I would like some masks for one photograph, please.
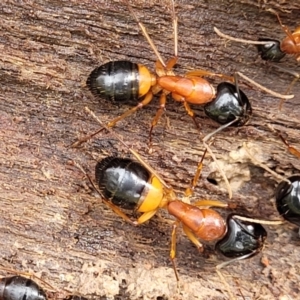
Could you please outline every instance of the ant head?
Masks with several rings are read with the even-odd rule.
[[[215,247],[216,251],[226,257],[231,258],[248,258],[253,256],[259,253],[262,249],[264,245],[264,242],[267,236],[267,232],[261,224],[249,221],[240,220],[237,215],[232,214],[227,217],[227,231],[224,237],[217,243]]]
[[[277,210],[284,219],[300,227],[300,175],[295,175],[287,178],[290,182],[289,184],[287,181],[282,181],[278,186],[275,192]]]
[[[237,121],[232,124],[232,126],[243,126],[249,119],[252,114],[252,108],[247,96],[237,86],[227,82],[221,82],[217,87],[217,95],[215,99],[211,102],[205,105],[204,109],[207,116],[218,123],[223,125],[228,123],[236,119]]]
[[[285,53],[281,51],[280,44],[281,43],[277,40],[270,39],[264,38],[259,38],[259,41],[266,41],[266,42],[270,41],[270,43],[269,44],[261,45],[257,45],[257,48],[258,52],[263,60],[275,62],[279,62],[285,55]]]

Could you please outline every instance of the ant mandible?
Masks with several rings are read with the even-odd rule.
[[[205,250],[201,242],[217,241],[215,248],[218,253],[231,260],[217,266],[217,272],[227,288],[231,299],[235,299],[230,289],[220,270],[225,266],[236,261],[252,257],[259,253],[263,248],[267,233],[261,224],[281,224],[283,221],[264,221],[234,214],[230,214],[226,220],[216,211],[208,207],[232,208],[236,206],[216,200],[199,200],[192,204],[186,202],[192,194],[200,176],[206,151],[205,150],[198,165],[193,180],[185,192],[186,199],[180,200],[176,195],[174,191],[149,164],[144,161],[137,152],[130,147],[113,131],[96,117],[99,123],[114,137],[120,141],[136,158],[138,162],[128,158],[112,157],[107,157],[97,163],[95,170],[96,181],[99,189],[95,185],[87,173],[79,165],[75,163],[87,177],[94,188],[100,195],[103,202],[126,221],[134,225],[140,225],[152,218],[159,209],[165,208],[169,214],[176,218],[172,228],[170,257],[177,281],[179,277],[175,263],[176,251],[176,236],[177,228],[181,224],[184,232],[201,253]],[[130,218],[120,209],[132,210],[141,214],[135,221]],[[93,113],[89,112],[95,117]]]
[[[112,127],[122,120],[146,105],[152,100],[154,95],[160,93],[160,105],[155,116],[152,121],[149,134],[149,143],[151,146],[152,134],[153,129],[164,111],[168,95],[170,94],[175,101],[182,102],[188,115],[191,116],[197,128],[199,129],[195,114],[189,104],[203,104],[207,103],[205,110],[206,114],[218,123],[220,119],[214,119],[210,113],[217,106],[222,105],[222,109],[226,115],[220,124],[226,124],[228,114],[239,120],[233,125],[238,126],[242,126],[248,121],[252,113],[251,106],[247,97],[237,98],[244,92],[240,91],[229,82],[223,82],[219,84],[216,92],[212,85],[201,76],[211,76],[223,78],[229,81],[233,81],[232,77],[203,70],[193,70],[186,73],[185,76],[176,76],[172,70],[178,60],[178,19],[175,13],[175,7],[174,0],[171,0],[174,38],[174,56],[165,63],[149,35],[145,27],[138,18],[127,0],[123,0],[138,24],[142,32],[158,59],[155,65],[155,75],[150,72],[146,66],[128,61],[111,61],[94,69],[89,76],[87,80],[87,85],[94,96],[117,102],[127,102],[130,100],[136,101],[142,99],[138,104],[121,115],[107,123],[107,126]],[[282,95],[265,88],[239,72],[237,74],[257,87],[271,94],[276,97],[290,99],[294,95]],[[86,137],[72,145],[77,145],[89,139],[98,133],[98,131]],[[246,110],[247,114],[241,113],[246,117],[242,119],[235,113]]]

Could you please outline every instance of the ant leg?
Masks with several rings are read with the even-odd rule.
[[[287,73],[295,77],[291,83],[289,85],[285,91],[285,94],[289,93],[292,88],[297,81],[299,80],[300,76],[300,74],[299,73],[292,70],[288,69],[282,67],[277,64],[271,64],[271,67],[276,68],[283,72]],[[279,106],[279,110],[281,110],[283,105],[285,101],[285,99],[281,99]]]
[[[296,77],[295,75],[295,77],[288,87],[285,92],[285,94],[289,93],[289,92],[297,81],[298,81],[300,77],[299,73],[298,72]],[[281,110],[284,102],[285,102],[285,99],[281,99],[279,106],[279,110]]]
[[[178,18],[175,12],[175,4],[174,0],[171,0],[172,6],[172,15],[173,25],[174,43],[174,56],[176,57],[176,61],[177,61],[178,51]]]
[[[173,227],[171,237],[171,243],[170,258],[172,262],[173,266],[173,267],[177,281],[179,281],[179,277],[176,266],[175,262],[176,252],[176,237],[177,229],[180,223],[181,223],[180,220],[176,220],[173,224]],[[188,238],[193,242],[200,252],[203,252],[203,246],[196,237],[192,231],[190,231],[190,229],[184,225],[182,225],[183,227],[183,229]]]
[[[156,126],[158,122],[159,119],[163,113],[164,109],[165,111],[166,97],[166,93],[164,92],[163,91],[160,97],[160,106],[152,122],[149,134],[149,145],[151,145],[152,141],[152,133],[154,126]],[[196,116],[194,112],[186,101],[183,102],[186,111],[191,118],[192,118],[195,125],[198,130],[199,128],[199,126],[196,120]]]
[[[141,215],[137,220],[138,221],[134,221],[134,225],[138,225],[142,224],[150,219],[156,214],[157,210],[153,210],[153,211],[146,212]]]
[[[253,85],[254,86],[271,95],[278,98],[286,99],[290,99],[294,98],[294,95],[284,95],[273,91],[259,84],[248,77],[242,73],[238,72],[236,72],[236,74]]]
[[[279,132],[279,136],[283,142],[288,148],[288,151],[295,156],[299,158],[300,158],[300,151],[294,147],[290,145],[287,141],[287,139],[286,141],[280,133]]]
[[[133,221],[125,214],[116,206],[107,200],[103,197],[101,195],[101,201],[102,201],[112,210],[125,221],[133,225],[137,225],[136,221]]]
[[[138,110],[150,103],[153,97],[153,95],[152,91],[149,91],[145,96],[143,100],[140,102],[134,107],[128,110],[120,116],[119,116],[111,121],[107,124],[108,127],[112,127],[116,125],[116,123],[123,119],[124,119]],[[93,133],[84,137],[84,138],[79,139],[70,146],[70,147],[74,148],[79,146],[83,143],[87,141],[98,134],[104,130],[104,128],[102,128]]]
[[[166,69],[169,70],[171,70],[176,64],[178,60],[178,58],[179,57],[175,56],[173,57],[167,61]]]
[[[280,181],[284,181],[288,183],[289,184],[291,184],[291,182],[287,179],[278,174],[269,168],[269,167],[257,160],[251,152],[246,143],[244,141],[243,145],[243,149],[244,148],[247,154],[251,160],[253,164],[258,166],[262,168],[271,174]]]
[[[152,133],[154,126],[156,126],[158,122],[158,121],[163,113],[165,109],[166,99],[166,95],[163,91],[160,97],[160,106],[153,120],[152,121],[149,134],[149,144],[151,147],[152,141]]]
[[[186,73],[186,77],[191,77],[196,76],[198,77],[209,76],[222,78],[231,82],[234,82],[234,77],[225,75],[223,74],[214,73],[209,71],[197,69],[190,71]]]
[[[166,65],[157,49],[157,48],[150,37],[145,27],[139,19],[133,10],[128,1],[129,0],[123,0],[124,3],[125,1],[130,12],[133,16],[138,24],[144,36],[152,49],[160,62],[162,66],[166,67]]]
[[[185,196],[188,197],[192,196],[194,192],[194,190],[200,177],[203,166],[203,161],[207,152],[207,150],[206,148],[202,156],[200,161],[199,162],[193,179],[190,185],[186,190],[185,192]]]
[[[197,247],[198,251],[202,253],[204,250],[204,248],[202,244],[195,235],[186,225],[182,224],[183,230],[188,238],[189,238],[192,243]]]
[[[225,34],[221,32],[218,28],[214,27],[214,30],[216,34],[223,38],[233,41],[241,43],[256,45],[267,45],[272,43],[272,41],[255,41],[243,39],[233,37]]]
[[[227,203],[217,200],[211,200],[203,199],[198,201],[192,204],[195,206],[199,206],[201,207],[205,206],[212,207],[229,208],[234,208],[237,206],[234,204],[235,205]]]
[[[114,119],[107,124],[108,127],[112,127],[115,126],[116,123],[132,114],[137,111],[137,110],[150,103],[153,97],[153,95],[152,91],[150,91],[146,94],[145,98],[134,107],[128,110],[120,116]]]
[[[68,147],[73,148],[79,147],[82,144],[86,142],[104,130],[104,128],[102,128],[93,133],[85,136],[85,137],[82,138],[77,140],[77,141],[73,143]]]
[[[172,189],[170,187],[163,179],[147,162],[133,149],[126,143],[122,140],[122,138],[109,127],[102,122],[88,107],[85,107],[85,110],[106,130],[124,146],[128,149],[143,166],[152,174],[159,179],[159,180],[164,186],[167,190],[172,191]]]
[[[213,152],[207,143],[209,139],[211,139],[212,136],[218,132],[228,127],[237,121],[239,119],[234,119],[228,123],[221,126],[217,129],[211,133],[205,136],[202,140],[207,152],[210,154],[216,164],[216,166],[218,170],[222,176],[224,180],[227,187],[227,190],[229,195],[229,199],[233,198],[232,197],[232,190],[226,175],[222,168],[220,166]]]
[[[174,45],[174,57],[168,60],[166,67],[167,70],[171,70],[176,64],[178,60],[178,18],[175,11],[175,5],[174,0],[171,0],[172,6],[172,13],[173,27]]]
[[[170,255],[170,259],[172,263],[175,275],[177,281],[179,281],[179,277],[176,266],[175,262],[176,252],[176,239],[177,227],[179,226],[180,222],[180,220],[178,220],[173,223],[173,227],[171,235],[171,246]]]
[[[196,120],[196,116],[195,112],[191,109],[189,103],[186,101],[183,102],[186,112],[187,112],[187,113],[192,119],[195,125],[198,130],[200,129],[199,125]]]
[[[274,9],[270,8],[266,10],[269,11],[274,14],[276,15],[281,27],[286,34],[296,46],[296,42],[292,33],[286,25],[283,25],[283,24],[279,16],[279,15]]]
[[[290,145],[280,132],[276,130],[270,125],[268,125],[269,128],[278,135],[284,144],[288,147],[288,151],[295,156],[299,158],[300,158],[300,151],[296,148]]]

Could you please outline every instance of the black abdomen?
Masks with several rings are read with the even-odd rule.
[[[0,300],[19,300],[21,299],[26,300],[47,300],[46,296],[44,292],[33,280],[20,276],[14,276],[12,277],[8,277],[0,279]]]
[[[300,176],[295,175],[286,179],[290,180],[291,184],[283,180],[278,186],[275,194],[276,196],[276,206],[278,211],[283,218],[292,223],[300,227]]]
[[[130,159],[126,159],[115,157],[108,157],[97,163],[95,173],[96,171],[96,180],[100,190],[105,198],[117,206],[126,209],[135,210],[139,202],[143,197],[146,192],[145,189],[150,176],[149,172],[140,164]]]
[[[112,61],[98,67],[92,71],[88,78],[86,83],[91,92],[96,96],[112,101],[120,102],[125,101],[138,99],[139,89],[139,78],[138,65],[134,63],[127,61]]]

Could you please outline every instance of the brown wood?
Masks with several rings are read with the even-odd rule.
[[[120,1],[6,1],[0,4],[1,45],[0,72],[1,79],[0,166],[0,178],[1,216],[0,221],[1,267],[32,272],[49,283],[59,291],[66,290],[85,296],[97,295],[112,299],[229,299],[226,289],[215,272],[215,266],[223,260],[214,254],[213,245],[207,245],[207,257],[199,253],[185,236],[178,234],[177,262],[181,283],[178,291],[169,257],[171,227],[170,223],[155,217],[143,226],[134,227],[126,223],[103,205],[73,162],[78,162],[93,176],[95,161],[108,155],[130,155],[115,140],[106,135],[101,135],[77,150],[67,147],[78,138],[98,128],[98,124],[83,110],[86,105],[90,108],[105,122],[122,113],[127,106],[117,106],[107,102],[95,100],[85,86],[85,80],[94,67],[110,60],[126,59],[144,64],[153,70],[155,57],[126,6]],[[213,25],[233,36],[253,39],[264,37],[283,39],[284,35],[275,16],[264,10],[271,7],[279,11],[282,21],[293,30],[299,25],[300,1],[288,1],[280,5],[273,1],[217,1],[182,0],[175,4],[179,20],[179,61],[175,73],[182,74],[192,69],[203,69],[226,74],[240,71],[267,87],[283,93],[293,77],[271,68],[257,57],[255,47],[224,41],[213,32]],[[257,90],[241,86],[252,102],[254,113],[248,125],[239,129],[228,129],[216,135],[212,148],[224,167],[235,190],[232,201],[237,203],[239,213],[266,219],[279,219],[273,204],[273,196],[277,180],[260,168],[254,166],[243,153],[237,159],[229,155],[230,151],[236,151],[244,141],[251,142],[260,159],[283,176],[299,172],[300,161],[288,153],[285,147],[266,125],[271,124],[288,135],[288,140],[299,148],[299,102],[300,86],[298,82],[293,89],[296,98],[285,103],[282,111],[278,111],[279,100]],[[158,103],[156,98],[148,107],[120,123],[115,129],[135,149],[182,195],[192,177],[203,148],[194,125],[180,104],[171,101],[167,102],[167,112],[154,129],[154,154],[147,154],[148,131]],[[237,298],[242,299],[241,293],[248,299],[297,299],[299,292],[298,272],[300,265],[298,229],[287,223],[282,226],[268,228],[268,241],[262,255],[225,268],[224,273]],[[144,23],[165,60],[173,56],[173,45],[169,1],[132,1],[133,9]],[[208,177],[214,177],[211,160],[207,155],[201,180],[195,192],[194,200],[204,198],[228,201],[227,191],[206,181]],[[218,126],[207,118],[201,107],[196,109],[201,125],[202,137]],[[282,60],[281,66],[299,72],[299,66],[290,55]],[[261,258],[269,262],[268,266],[262,265]],[[210,79],[216,87],[219,80]],[[220,210],[226,217],[227,211]]]

